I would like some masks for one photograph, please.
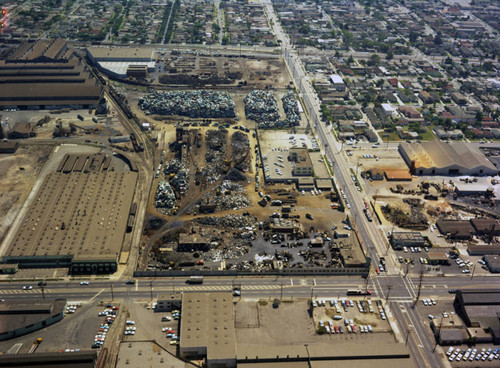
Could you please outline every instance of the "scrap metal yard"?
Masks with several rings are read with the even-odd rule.
[[[104,0],[6,1],[0,9],[0,106],[0,323],[0,365],[21,367],[67,365],[89,368],[154,366],[224,368],[282,367],[301,368],[340,366],[350,368],[401,367],[415,368],[497,366],[500,358],[500,292],[497,275],[500,271],[500,157],[499,4],[496,0],[344,1],[213,0],[119,1]]]

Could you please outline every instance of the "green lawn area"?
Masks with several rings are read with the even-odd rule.
[[[424,129],[426,129],[425,133],[421,133],[422,140],[428,141],[431,140],[435,140],[436,138],[432,130],[432,126],[428,126]]]
[[[397,132],[385,133],[387,132],[381,131],[383,132],[379,132],[380,137],[386,142],[389,141],[401,141]],[[384,134],[388,134],[388,136],[384,136]]]

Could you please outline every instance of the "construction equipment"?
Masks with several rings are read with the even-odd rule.
[[[38,338],[34,340],[28,352],[30,354],[34,353],[37,349],[43,340],[41,337],[38,337]]]

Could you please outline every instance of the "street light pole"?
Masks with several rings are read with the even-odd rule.
[[[405,342],[405,346],[407,346],[407,345],[411,331],[411,329],[408,329],[406,330],[407,334]]]
[[[310,354],[308,348],[308,344],[304,344],[305,347],[307,352],[308,358],[308,367],[311,368],[311,363]]]
[[[114,301],[113,286],[112,282],[111,284],[110,282],[111,291],[112,301]]]

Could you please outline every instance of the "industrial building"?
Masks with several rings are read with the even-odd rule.
[[[457,313],[463,320],[467,327],[478,328],[482,330],[481,332],[489,336],[488,340],[482,342],[492,342],[495,344],[500,344],[500,320],[498,316],[500,315],[500,289],[470,289],[466,290],[458,290],[455,297],[454,306]],[[473,332],[469,328],[468,333]]]
[[[35,354],[26,353],[22,354],[0,354],[0,366],[5,368],[9,367],[16,368],[31,368],[35,367],[40,368],[52,368],[56,367],[63,368],[95,368],[97,359],[97,351],[78,351],[74,352],[67,352],[63,353],[57,352],[38,352]]]
[[[423,236],[422,236],[420,232],[392,232],[391,237],[391,242],[395,250],[396,249],[400,249],[403,247],[411,247],[415,246],[422,247],[425,245],[425,240]]]
[[[336,344],[334,349],[331,344],[317,343],[294,345],[264,345],[258,342],[250,344],[238,344],[237,339],[234,319],[235,313],[231,291],[204,293],[199,292],[182,294],[182,315],[180,331],[180,354],[182,358],[204,360],[205,366],[209,368],[256,367],[309,367],[308,362],[319,367],[337,365],[349,368],[395,366],[416,367],[407,347],[400,343]]]
[[[59,39],[55,40],[41,40],[36,42],[22,44],[10,57],[0,62],[0,108],[30,109],[56,109],[65,107],[84,108],[92,108],[97,106],[102,95],[102,88],[92,76],[81,61],[68,49],[65,40]]]
[[[154,48],[148,47],[135,48],[123,47],[99,47],[87,47],[86,52],[87,56],[92,63],[97,66],[104,73],[108,75],[121,78],[125,78],[129,76],[136,77],[144,77],[149,72],[154,72],[156,64],[154,60]]]
[[[429,141],[420,143],[412,143],[402,142],[399,146],[399,152],[409,167],[412,173],[418,175],[465,175],[488,176],[493,176],[498,174],[498,170],[486,157],[478,148],[473,145],[463,142],[446,143],[441,141]]]
[[[94,155],[65,155],[57,171],[48,174],[16,231],[2,259],[2,263],[19,264],[19,268],[58,267],[69,267],[71,273],[112,273],[116,271],[138,176],[136,172],[112,170],[111,158],[102,154]]]
[[[5,301],[0,304],[0,335],[0,341],[17,337],[39,330],[55,323],[63,319],[66,303],[66,299],[55,299],[57,300],[29,301],[31,302],[21,301]]]
[[[449,236],[452,239],[456,239],[465,240],[470,239],[475,232],[473,227],[469,221],[461,220],[448,220],[440,219],[436,221],[436,225],[441,234]]]
[[[213,292],[211,293],[187,293],[183,294],[181,327],[180,355],[185,358],[194,359],[201,359],[206,358],[206,365],[208,368],[217,367],[236,367],[236,338],[234,321],[233,298],[231,292]]]

